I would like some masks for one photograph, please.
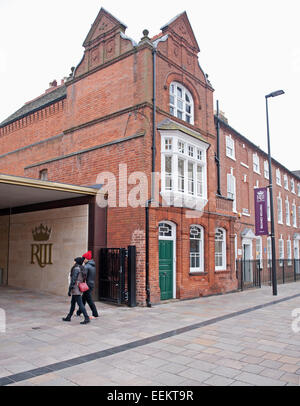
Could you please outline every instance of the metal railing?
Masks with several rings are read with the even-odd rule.
[[[265,285],[270,286],[272,285],[272,260],[236,260],[236,269],[238,284],[238,288],[241,290],[260,288]],[[300,259],[278,259],[276,262],[276,269],[277,283],[282,284],[300,281]]]

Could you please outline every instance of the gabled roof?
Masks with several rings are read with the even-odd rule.
[[[178,36],[182,38],[188,43],[192,46],[197,53],[200,52],[200,49],[192,28],[187,15],[186,11],[182,12],[184,13],[179,14],[162,27],[161,28],[161,29],[164,34],[168,32],[169,30],[173,30]]]
[[[102,7],[99,12],[83,44],[84,48],[88,46],[90,42],[102,36],[107,32],[109,32],[114,29],[119,28],[125,33],[127,26]]]
[[[44,108],[58,101],[62,100],[66,98],[67,94],[66,86],[63,85],[58,87],[54,90],[48,93],[44,94],[31,102],[27,103],[21,108],[14,113],[2,122],[0,124],[0,128],[5,126],[26,116]]]

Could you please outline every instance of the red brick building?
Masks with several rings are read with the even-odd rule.
[[[238,219],[235,225],[236,243],[236,258],[267,260],[272,259],[271,244],[271,238],[267,236],[255,237],[255,226],[254,189],[267,187],[269,183],[269,170],[268,155],[257,146],[240,134],[230,126],[227,119],[221,113],[220,120],[221,166],[221,174],[222,194],[233,199],[232,212],[236,214]],[[285,259],[289,261],[293,259],[300,259],[299,249],[300,245],[300,182],[299,173],[290,171],[273,158],[272,163],[272,173],[276,250],[276,256],[278,260]],[[268,203],[268,219],[270,223],[270,203]]]
[[[59,85],[54,81],[46,92],[36,99],[27,103],[19,110],[0,124],[0,173],[4,173],[85,186],[95,185],[110,177],[116,185],[115,191],[108,186],[107,247],[123,247],[137,245],[137,297],[140,304],[153,303],[172,298],[189,298],[237,290],[235,259],[242,242],[239,235],[247,229],[253,230],[253,203],[252,192],[257,180],[262,187],[266,182],[263,176],[253,173],[252,152],[257,150],[260,157],[260,170],[263,171],[263,153],[223,122],[221,134],[222,196],[217,196],[217,174],[215,157],[217,148],[213,95],[214,90],[198,61],[199,47],[186,13],[180,14],[163,27],[160,34],[150,40],[147,30],[138,44],[125,35],[126,26],[102,8],[84,42],[84,55],[77,67],[72,70],[72,74]],[[226,157],[226,135],[230,133],[236,144],[235,160]],[[299,195],[281,188],[274,193],[281,193],[284,200],[288,195],[290,204],[299,208]],[[297,217],[297,228],[283,226],[284,239],[293,239],[299,229],[300,219]],[[228,174],[235,175],[237,182],[234,196],[227,188]],[[282,176],[287,175],[299,189],[300,180],[279,164]],[[233,210],[233,196],[236,197],[236,209]],[[161,175],[151,177],[152,172]]]

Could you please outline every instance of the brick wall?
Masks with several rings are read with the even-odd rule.
[[[270,181],[264,177],[264,162],[268,160],[268,156],[259,149],[239,135],[238,133],[223,123],[221,126],[220,138],[221,144],[221,176],[222,194],[227,196],[227,174],[230,174],[232,169],[236,179],[237,211],[234,215],[241,218],[236,223],[235,232],[238,237],[238,249],[242,249],[242,241],[241,234],[244,229],[249,228],[255,232],[254,187],[267,187]],[[294,234],[300,232],[300,219],[297,212],[297,227],[293,227],[292,216],[292,204],[295,202],[297,209],[300,205],[300,199],[298,195],[297,186],[300,180],[281,165],[273,160],[272,165],[273,193],[274,201],[275,228],[276,248],[276,257],[279,258],[279,240],[281,236],[284,241],[285,253],[285,258],[287,258],[287,246],[286,241],[290,239],[293,245]],[[235,161],[226,155],[226,136],[231,135],[235,143]],[[278,211],[277,198],[281,193],[283,209],[283,224],[278,224]],[[285,210],[285,200],[287,196],[290,204],[290,226],[286,225]],[[260,171],[260,175],[253,170],[253,154],[259,155]],[[267,252],[264,251],[267,247],[267,236],[263,236],[262,240],[263,244],[263,258],[267,260]],[[276,170],[280,168],[282,182],[282,186],[276,185]],[[285,190],[283,186],[283,178],[285,174],[289,177],[289,190]],[[253,244],[253,259],[256,259],[256,244],[254,239]],[[295,184],[295,193],[291,193],[291,179],[293,179]],[[271,226],[269,221],[269,232]],[[242,209],[249,209],[247,212]]]

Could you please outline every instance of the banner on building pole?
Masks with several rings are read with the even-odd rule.
[[[268,192],[267,188],[260,188],[254,190],[255,200],[255,220],[256,236],[269,235],[268,228]]]

